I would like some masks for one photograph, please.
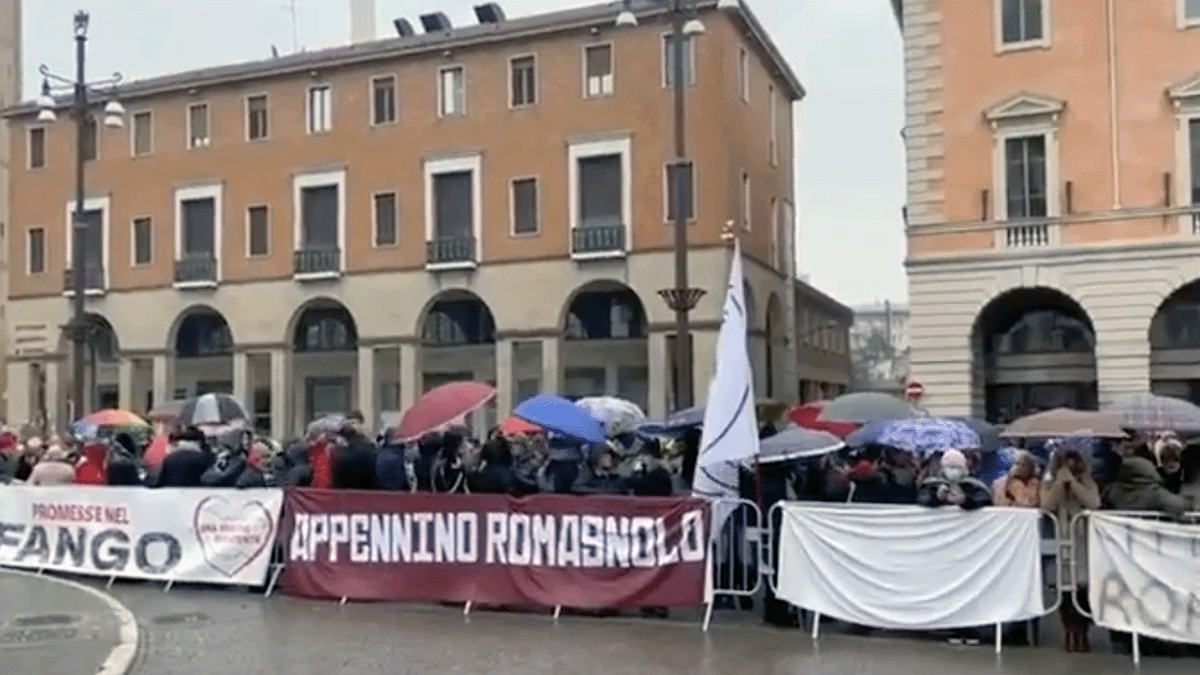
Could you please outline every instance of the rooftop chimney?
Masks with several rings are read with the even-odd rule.
[[[375,18],[376,10],[375,0],[349,0],[350,18],[351,43],[356,44],[376,40]]]

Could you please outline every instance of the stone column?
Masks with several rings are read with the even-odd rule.
[[[132,410],[133,406],[134,392],[133,383],[135,368],[135,362],[131,357],[121,356],[118,365],[118,407],[124,410]]]
[[[502,419],[511,414],[514,404],[514,376],[513,372],[514,344],[513,339],[503,338],[497,340],[495,344],[495,357],[496,369],[495,378],[497,391],[496,404],[498,417]]]
[[[667,348],[668,342],[666,333],[658,331],[649,334],[647,338],[647,358],[648,408],[646,412],[651,418],[660,419],[672,411],[667,410],[667,394],[671,387]]]
[[[231,356],[232,360],[232,395],[243,407],[252,420],[254,416],[253,397],[250,390],[249,363],[250,354],[246,351],[235,349]]]
[[[375,397],[376,391],[375,364],[376,351],[374,347],[367,347],[359,346],[357,360],[357,408],[363,413],[365,427],[373,432],[376,428],[377,409]]]
[[[562,390],[563,368],[560,360],[561,342],[561,336],[544,338],[541,343],[542,372],[541,379],[541,391],[545,393],[559,395]]]
[[[166,354],[161,354],[154,357],[152,362],[153,396],[153,406],[159,406],[166,402],[171,401],[174,397],[173,386],[173,358]]]
[[[287,349],[280,348],[270,351],[271,422],[271,437],[282,440],[288,438],[292,432],[291,421],[291,354]]]
[[[414,343],[404,343],[400,345],[399,354],[399,400],[401,412],[407,411],[414,404],[421,394],[420,390],[422,377],[420,355],[420,346]]]

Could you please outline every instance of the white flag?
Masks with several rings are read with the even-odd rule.
[[[746,459],[758,455],[759,446],[752,372],[747,341],[748,329],[744,293],[744,282],[740,244],[735,243],[722,319],[716,347],[715,376],[709,388],[703,423],[699,454],[693,479],[693,493],[712,498],[738,498],[738,467]],[[723,521],[722,517],[714,519],[716,525]]]

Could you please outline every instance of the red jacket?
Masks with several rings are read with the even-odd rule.
[[[328,489],[333,487],[333,460],[332,456],[333,450],[333,443],[322,438],[310,445],[308,450],[309,462],[312,469],[312,476],[311,487]]]
[[[76,466],[74,483],[84,485],[107,485],[106,463],[107,457],[107,447],[101,443],[86,443],[84,447],[84,460]]]

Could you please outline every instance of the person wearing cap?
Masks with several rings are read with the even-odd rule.
[[[960,450],[952,449],[944,452],[937,464],[937,473],[923,481],[918,490],[917,503],[925,506],[936,507],[947,505],[958,506],[970,510],[992,505],[991,490],[981,481],[971,476],[966,458]]]

